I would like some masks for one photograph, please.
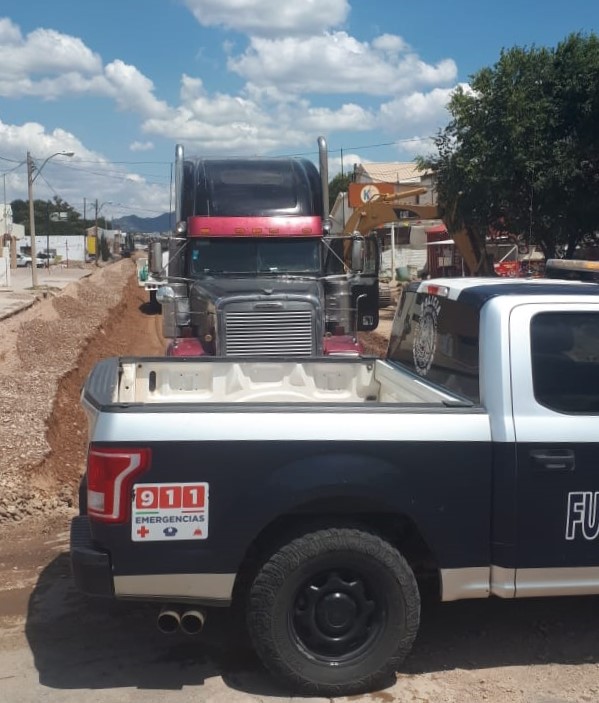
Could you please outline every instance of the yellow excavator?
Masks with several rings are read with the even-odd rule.
[[[453,241],[464,261],[470,275],[494,275],[493,266],[480,240],[469,228],[457,226],[453,223],[454,217],[442,217],[438,205],[418,205],[406,202],[405,199],[427,193],[427,188],[419,187],[396,194],[379,194],[360,207],[355,209],[344,227],[344,234],[352,234],[356,232],[366,235],[376,228],[401,220],[406,221],[405,212],[410,213],[414,219],[442,219],[447,230],[448,236]]]

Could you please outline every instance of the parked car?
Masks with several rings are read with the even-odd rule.
[[[32,257],[28,255],[21,254],[17,254],[17,267],[32,267]],[[45,266],[45,261],[37,256],[36,258],[36,267],[39,268]]]

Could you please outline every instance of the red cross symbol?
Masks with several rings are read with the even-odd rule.
[[[142,527],[137,530],[137,534],[141,536],[143,538],[145,538],[146,535],[149,534],[150,530],[144,525],[142,525]]]

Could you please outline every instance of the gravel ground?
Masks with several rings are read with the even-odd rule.
[[[88,278],[72,284],[13,317],[0,322],[0,489],[0,521],[17,521],[29,516],[72,506],[74,487],[79,479],[80,463],[58,446],[53,456],[50,438],[60,423],[62,436],[74,435],[80,438],[86,434],[85,419],[78,407],[73,407],[76,397],[71,400],[70,406],[58,412],[56,406],[59,384],[76,369],[82,352],[88,341],[100,334],[122,302],[124,288],[131,279],[133,263],[124,260],[115,264],[98,269]],[[54,480],[49,480],[50,469],[57,465],[61,467]]]

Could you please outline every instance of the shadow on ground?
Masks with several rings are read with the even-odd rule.
[[[143,314],[149,316],[153,316],[161,314],[161,307],[159,304],[151,302],[144,302],[138,306],[139,311]]]
[[[199,637],[161,634],[155,626],[159,605],[122,602],[86,597],[77,591],[71,576],[68,553],[63,553],[52,561],[41,573],[28,604],[26,634],[42,685],[60,689],[103,689],[134,687],[141,689],[176,690],[186,686],[202,685],[209,678],[219,676],[232,688],[261,695],[289,695],[272,681],[251,652],[232,645],[231,627],[227,609],[211,610],[204,633]]]
[[[197,639],[182,635],[166,636],[158,632],[155,624],[158,606],[88,598],[77,591],[71,578],[68,554],[64,553],[53,560],[41,573],[28,605],[26,632],[42,685],[62,689],[107,689],[125,687],[158,690],[176,690],[186,686],[201,686],[207,679],[220,676],[230,688],[261,696],[291,695],[272,681],[251,652],[240,648],[232,634],[227,610],[210,610],[204,633]],[[556,663],[570,665],[599,662],[596,632],[599,628],[599,598],[555,598],[514,601],[475,601],[444,604],[428,603],[424,605],[421,630],[412,654],[401,669],[405,676],[457,668],[474,670],[495,667]]]

